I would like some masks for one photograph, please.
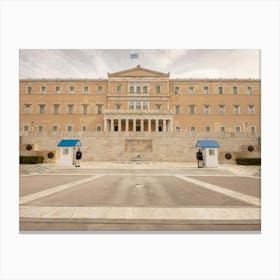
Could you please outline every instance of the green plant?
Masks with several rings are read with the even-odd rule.
[[[236,158],[236,160],[237,164],[242,165],[261,165],[261,158]]]
[[[44,159],[44,157],[42,156],[20,156],[20,163],[23,164],[34,164],[43,163]]]

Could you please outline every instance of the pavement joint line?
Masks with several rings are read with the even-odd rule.
[[[78,180],[73,182],[61,185],[42,191],[38,192],[28,195],[20,197],[19,202],[20,205],[35,200],[42,198],[49,195],[57,193],[76,186],[99,178],[104,176],[106,175],[100,174],[102,175],[97,175]]]
[[[113,219],[138,220],[136,219],[148,220],[207,220],[211,221],[216,220],[256,220],[260,221],[261,215],[260,208],[252,208],[248,207],[232,208],[228,207],[224,208],[188,208],[183,207],[177,208],[169,208],[123,207],[60,207],[38,206],[20,206],[20,218],[23,219],[29,218],[38,219],[103,219],[108,219],[115,220]]]
[[[190,183],[192,183],[201,187],[206,188],[211,190],[225,195],[244,202],[248,203],[253,204],[260,207],[261,205],[261,200],[258,198],[248,195],[238,192],[226,189],[222,187],[212,184],[201,181],[196,179],[190,178],[186,176],[178,175],[174,175],[174,177],[181,179]]]

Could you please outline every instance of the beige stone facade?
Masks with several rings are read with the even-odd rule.
[[[21,144],[37,144],[39,151],[56,151],[58,142],[62,139],[79,138],[82,143],[86,160],[129,160],[140,154],[147,160],[186,161],[194,160],[194,144],[199,139],[216,139],[220,144],[220,161],[224,161],[223,154],[229,151],[233,155],[239,156],[247,145],[255,146],[254,152],[259,154],[261,129],[260,125],[261,103],[261,80],[243,79],[171,79],[169,73],[163,73],[138,66],[134,68],[114,73],[108,73],[108,79],[51,79],[30,79],[20,80],[20,127]]]

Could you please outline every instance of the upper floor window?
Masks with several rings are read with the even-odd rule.
[[[141,109],[141,104],[140,100],[136,100],[136,109]]]
[[[26,133],[29,129],[28,125],[24,125],[23,129]]]
[[[30,94],[32,93],[32,87],[30,85],[27,89],[27,93]]]
[[[226,131],[225,126],[221,126],[220,128],[220,132],[223,133],[227,132]]]
[[[175,114],[180,114],[180,113],[181,109],[180,111],[181,107],[180,105],[175,105]]]
[[[219,94],[222,95],[223,93],[223,87],[220,86],[219,89]]]
[[[240,133],[241,131],[241,127],[239,126],[235,126],[235,131],[236,133]]]
[[[67,128],[67,132],[73,132],[73,126],[72,125],[68,125]]]
[[[176,126],[175,130],[177,133],[181,132],[181,128],[178,126]]]
[[[59,104],[53,104],[53,106],[54,114],[58,114],[59,112]]]
[[[129,109],[134,109],[134,102],[135,101],[131,100],[129,102]]]
[[[46,88],[47,87],[43,86],[41,88],[41,93],[44,94],[46,93]]]
[[[155,104],[155,109],[157,110],[161,110],[161,106],[163,105],[160,104]]]
[[[253,94],[252,87],[251,86],[247,88],[247,91],[249,95],[252,95]]]
[[[56,86],[56,90],[55,88],[56,92],[56,94],[59,94],[60,92],[60,86]]]
[[[55,124],[52,128],[53,133],[54,132],[57,132],[58,130],[58,126],[56,125]]]
[[[88,104],[82,104],[82,113],[85,115],[89,114],[88,113]]]
[[[207,115],[210,113],[210,105],[204,105],[204,114]]]
[[[117,110],[121,109],[121,104],[115,104],[115,109]]]
[[[211,127],[209,126],[205,126],[205,132],[210,132],[211,131]]]
[[[160,85],[156,85],[156,93],[160,93],[161,92],[161,88]]]
[[[88,94],[88,86],[85,86],[83,89],[83,93],[86,94]]]
[[[237,86],[234,86],[233,89],[233,93],[234,95],[238,94],[238,90]]]
[[[196,106],[194,105],[189,105],[189,113],[193,115],[196,113]]]
[[[196,130],[195,126],[190,126],[190,132],[194,133]]]
[[[101,132],[102,131],[102,127],[100,126],[96,126],[96,130],[97,132]]]
[[[122,89],[121,85],[117,85],[116,89],[117,93],[121,93]]]
[[[37,128],[38,133],[39,132],[42,132],[43,130],[43,126],[41,125],[40,124]]]
[[[194,93],[194,88],[195,87],[191,86],[189,88],[189,93],[192,94]]]
[[[148,87],[147,86],[143,86],[143,93],[147,93],[148,91]]]
[[[103,90],[102,86],[98,86],[98,94],[102,94]]]
[[[208,94],[209,93],[209,89],[208,86],[205,86],[203,89],[204,94]]]
[[[137,86],[136,89],[137,93],[141,93],[141,86]]]
[[[39,114],[44,114],[45,112],[45,104],[39,104]]]
[[[74,87],[72,86],[70,86],[69,90],[70,94],[74,94]]]
[[[97,104],[96,107],[96,112],[98,115],[102,114],[102,106],[104,105],[100,104]]]
[[[255,105],[248,105],[248,114],[255,114]]]
[[[25,114],[29,114],[31,110],[31,104],[24,104],[24,110]]]
[[[134,93],[134,86],[130,86],[130,91],[128,92],[133,93]]]
[[[175,94],[179,94],[179,87],[175,87]]]
[[[225,112],[225,106],[223,105],[218,105],[218,110],[220,115],[223,115]]]
[[[257,127],[253,126],[251,127],[250,128],[250,132],[253,136],[256,132],[256,128]]]
[[[148,108],[149,103],[148,100],[143,100],[142,103],[142,108],[145,110],[149,109]]]
[[[236,115],[239,114],[240,114],[240,105],[233,105],[233,110],[235,115],[236,113]]]
[[[73,114],[74,109],[73,111],[74,108],[74,105],[72,104],[68,104],[68,114]]]

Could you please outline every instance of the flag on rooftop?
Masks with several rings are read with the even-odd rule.
[[[138,59],[138,53],[131,53],[130,55],[131,59]]]

